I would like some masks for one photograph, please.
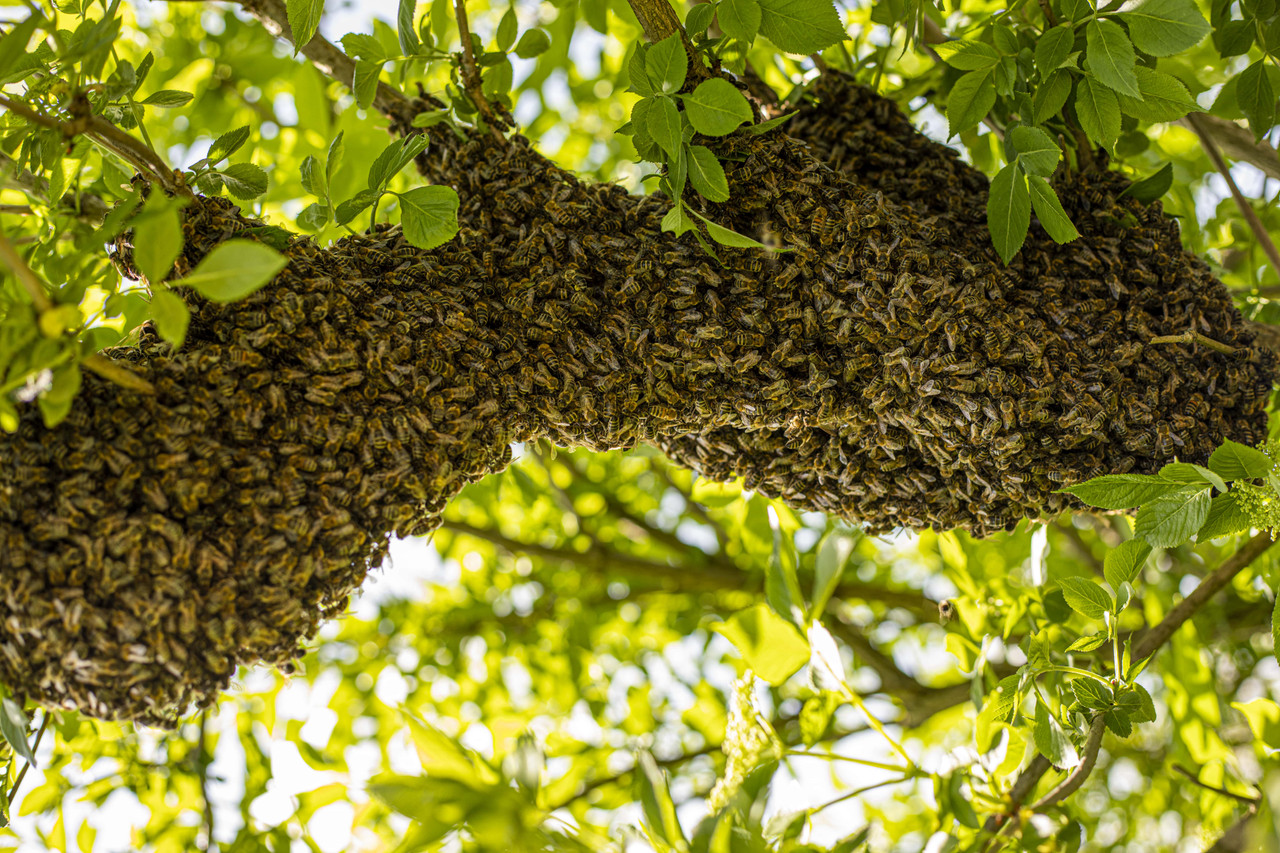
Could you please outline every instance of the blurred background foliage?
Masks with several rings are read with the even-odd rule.
[[[650,449],[600,454],[523,446],[509,471],[467,488],[430,540],[401,541],[346,617],[324,627],[296,674],[246,670],[220,706],[169,732],[35,711],[36,767],[7,752],[0,849],[75,851],[277,851],[662,849],[670,815],[691,835],[719,781],[738,772],[748,829],[700,849],[859,850],[947,850],[947,834],[1002,806],[998,791],[1036,747],[1013,728],[981,761],[973,745],[979,700],[1025,660],[1033,621],[1058,650],[1091,630],[1042,580],[1100,576],[1106,553],[1132,534],[1124,517],[1075,514],[980,541],[952,532],[868,537],[843,523],[691,476]],[[1182,628],[1139,681],[1153,696],[1157,720],[1104,739],[1098,768],[1068,806],[1026,826],[1025,850],[1202,851],[1252,808],[1251,849],[1280,850],[1280,719],[1254,700],[1280,699],[1280,675],[1268,626],[1280,569],[1273,554],[1256,562]],[[116,61],[155,61],[138,97],[169,89],[194,96],[177,109],[142,108],[142,125],[172,165],[192,165],[225,130],[249,126],[253,142],[231,158],[266,170],[269,188],[242,206],[288,229],[312,199],[301,184],[301,164],[343,134],[347,153],[331,182],[334,199],[354,196],[388,139],[385,123],[231,4],[141,2],[120,7],[124,27],[112,44]],[[637,162],[628,137],[614,135],[633,105],[625,69],[641,30],[621,0],[545,3],[470,0],[472,30],[490,46],[506,13],[549,36],[546,51],[511,58],[513,112],[525,133],[564,167],[641,192],[652,166]],[[9,378],[0,401],[72,347],[88,353],[122,339],[151,315],[146,291],[121,282],[105,258],[100,220],[39,199],[39,186],[5,169],[0,224],[71,311],[69,335],[29,352],[19,334],[21,297],[11,277],[0,288],[10,322],[0,333]],[[896,782],[893,750],[858,709],[802,672],[776,687],[740,686],[744,659],[715,627],[766,598],[770,564],[793,550],[802,589],[810,590],[823,541],[847,542],[848,560],[825,616],[850,687],[924,772]],[[1173,164],[1165,208],[1183,221],[1186,246],[1209,257],[1247,314],[1272,321],[1280,282],[1192,130],[1177,123],[1132,123],[1118,140],[1114,166],[1139,177]],[[837,3],[850,39],[821,56],[897,100],[935,138],[945,137],[945,97],[958,74],[907,37],[901,0]],[[1227,23],[1270,20],[1262,3],[1214,5],[1215,36],[1162,63],[1214,117],[1244,119],[1232,83],[1247,65],[1269,59],[1263,43],[1221,45]],[[1122,634],[1154,624],[1239,543],[1221,540],[1159,552],[1142,570],[1139,598],[1119,619]],[[130,194],[130,174],[96,148],[80,145],[41,156],[58,189],[82,189],[111,203]],[[320,30],[336,42],[349,32],[369,34],[398,54],[394,4],[329,2]],[[816,75],[814,60],[786,56],[759,40],[747,58],[782,97]],[[1277,233],[1279,174],[1237,164],[1232,173],[1266,229]],[[956,0],[928,13],[947,35],[960,35],[1006,10],[1005,3]],[[388,66],[383,81],[440,93],[449,84],[448,64]],[[1004,161],[999,138],[982,125],[958,138],[961,154],[990,174]],[[777,737],[754,752],[724,741],[747,701]],[[438,45],[456,48],[457,30],[448,4],[434,0],[417,11]],[[7,113],[0,123],[14,150],[18,126]],[[1065,688],[1053,674],[1040,683],[1051,696]],[[316,238],[328,242],[345,232],[330,224]],[[82,9],[74,0],[60,9],[67,21]]]

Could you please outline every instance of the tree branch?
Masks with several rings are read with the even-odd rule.
[[[1062,801],[1081,787],[1093,771],[1106,727],[1104,714],[1099,713],[1094,716],[1086,742],[1081,753],[1082,761],[1061,783],[1032,806],[1034,810],[1041,811]]]
[[[1150,631],[1143,634],[1133,647],[1132,660],[1136,663],[1149,657],[1159,650],[1186,621],[1211,597],[1230,583],[1234,577],[1275,544],[1269,533],[1264,531],[1253,537],[1211,574],[1205,577],[1195,589],[1180,602]]]
[[[1239,189],[1208,130],[1208,126],[1197,113],[1190,113],[1184,119],[1200,139],[1211,162],[1226,182],[1235,203],[1269,260],[1276,275],[1280,275],[1280,253],[1257,214]]]
[[[1213,141],[1217,148],[1233,160],[1247,162],[1260,170],[1269,177],[1280,179],[1280,154],[1269,143],[1256,141],[1253,132],[1229,120],[1205,113],[1192,113],[1178,121],[1198,134],[1202,134]]]

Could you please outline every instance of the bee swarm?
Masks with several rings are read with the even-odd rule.
[[[988,530],[1065,505],[1056,487],[1104,471],[1152,471],[1174,456],[1199,461],[1225,436],[1248,442],[1261,433],[1274,359],[1252,343],[1222,286],[1180,246],[1176,226],[1155,207],[1118,198],[1122,178],[1084,175],[1058,188],[1083,237],[1062,248],[1035,232],[1012,268],[995,261],[984,227],[985,180],[920,137],[886,103],[845,89],[825,96],[792,126],[813,148],[779,134],[722,140],[734,200],[708,213],[721,223],[793,249],[780,256],[723,249],[721,266],[692,241],[660,232],[665,201],[583,183],[540,157],[518,136],[501,145],[485,134],[450,152],[450,170],[463,198],[461,234],[442,248],[422,253],[388,227],[322,249],[299,237],[286,250],[290,263],[272,284],[242,302],[220,306],[187,296],[194,313],[186,345],[176,353],[145,328],[139,346],[114,352],[159,391],[148,398],[88,377],[69,417],[50,430],[28,406],[17,434],[0,440],[0,532],[7,554],[0,595],[0,680],[43,704],[162,725],[215,700],[239,664],[290,662],[321,620],[336,614],[386,552],[388,536],[429,532],[460,487],[508,464],[511,441],[545,438],[601,450],[650,440],[712,477],[744,473],[753,487],[884,530],[899,525]],[[189,205],[178,280],[218,243],[259,224],[218,198]],[[1193,329],[1240,349],[1229,358],[1190,345],[1150,346],[1150,337]],[[130,249],[121,245],[117,260],[130,272]]]

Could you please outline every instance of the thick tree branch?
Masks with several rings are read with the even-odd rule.
[[[1205,135],[1227,156],[1235,160],[1249,163],[1270,177],[1280,179],[1280,154],[1269,143],[1256,141],[1252,130],[1242,127],[1235,122],[1205,113],[1192,113],[1178,121],[1200,135]]]

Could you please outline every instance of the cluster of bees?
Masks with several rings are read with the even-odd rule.
[[[827,305],[820,318],[829,338],[791,351],[822,352],[828,363],[800,361],[798,367],[828,373],[831,360],[845,365],[850,393],[861,392],[862,417],[814,427],[799,420],[751,431],[715,428],[659,442],[669,455],[715,479],[743,474],[749,486],[792,502],[865,522],[870,529],[964,527],[979,535],[1064,508],[1069,499],[1053,490],[1104,473],[1151,473],[1174,458],[1202,463],[1224,437],[1252,444],[1266,435],[1264,407],[1276,373],[1273,355],[1255,345],[1227,293],[1202,261],[1183,250],[1177,225],[1160,207],[1121,197],[1129,182],[1114,172],[1071,173],[1054,185],[1081,238],[1059,246],[1035,223],[1023,249],[1007,269],[999,262],[986,231],[987,178],[917,131],[894,104],[841,76],[826,75],[786,130],[851,183],[847,197],[864,199],[838,216],[817,192],[806,201],[765,208],[765,225],[796,254],[780,258],[779,270],[803,268],[799,310]],[[1237,348],[1229,357],[1192,344],[1150,344],[1152,337],[1192,331]],[[840,233],[840,253],[831,252],[833,218]],[[748,201],[752,191],[744,187],[735,199]]]
[[[1149,471],[1174,455],[1200,460],[1224,435],[1249,442],[1260,431],[1273,360],[1253,347],[1220,285],[1179,246],[1177,228],[1154,209],[1116,198],[1123,181],[1098,175],[1059,188],[1084,237],[1066,248],[1034,235],[1014,267],[1003,269],[985,242],[982,177],[918,136],[888,103],[826,94],[790,127],[810,145],[773,133],[722,142],[734,200],[707,212],[717,221],[787,250],[784,254],[722,250],[718,261],[693,242],[660,231],[668,201],[585,184],[539,155],[522,139],[476,135],[449,149],[446,167],[462,199],[459,237],[426,253],[386,226],[323,249],[298,237],[285,250],[290,263],[272,284],[237,304],[217,305],[185,293],[193,314],[186,344],[176,353],[145,327],[138,346],[113,352],[157,388],[144,397],[88,377],[70,416],[50,430],[29,407],[16,434],[0,440],[0,537],[6,547],[5,583],[0,588],[0,681],[46,705],[161,725],[214,700],[241,663],[289,664],[321,620],[339,613],[395,535],[426,534],[461,486],[508,464],[511,442],[542,437],[599,450],[651,441],[712,477],[745,474],[752,485],[808,509],[830,510],[879,530],[902,525],[988,530],[1063,505],[1057,486],[1105,471]],[[218,243],[260,226],[223,199],[199,199],[188,208],[178,280]],[[1231,359],[1186,346],[1149,346],[1149,337],[1194,328],[1240,349]],[[137,276],[126,239],[115,256],[125,274]]]

